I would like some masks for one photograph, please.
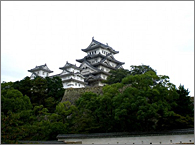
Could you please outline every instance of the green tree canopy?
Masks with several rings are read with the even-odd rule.
[[[23,96],[23,94],[19,91],[14,89],[4,90],[3,93],[1,96],[2,108],[2,112],[6,114],[9,112],[7,111],[16,112],[20,112],[20,111],[32,109],[32,105],[28,96]]]
[[[149,71],[156,72],[154,69],[149,66],[145,65],[138,65],[140,66],[131,65],[130,68],[131,66],[130,71],[130,75],[134,75],[143,74]]]
[[[125,76],[129,75],[129,70],[125,69],[118,69],[116,70],[112,70],[108,73],[112,74],[108,76],[106,81],[104,81],[104,83],[109,84],[120,83],[124,77],[127,77]]]

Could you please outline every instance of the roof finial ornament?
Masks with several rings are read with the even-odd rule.
[[[108,46],[108,43],[105,44]]]
[[[93,35],[92,40],[94,40],[94,36]]]

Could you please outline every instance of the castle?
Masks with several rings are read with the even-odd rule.
[[[106,80],[109,75],[110,75],[109,71],[111,70],[115,70],[120,68],[124,68],[122,66],[124,63],[117,60],[114,57],[115,54],[119,53],[119,51],[116,51],[111,47],[95,40],[94,41],[94,37],[93,36],[92,41],[88,47],[84,49],[81,50],[87,53],[87,54],[84,58],[75,60],[80,63],[81,63],[79,67],[70,63],[69,64],[68,60],[64,66],[59,68],[63,71],[59,74],[53,75],[54,76],[49,76],[49,74],[53,72],[48,68],[46,64],[44,65],[37,66],[34,68],[28,71],[32,73],[30,77],[32,79],[36,77],[36,76],[40,76],[44,78],[47,77],[51,77],[58,76],[62,79],[63,87],[66,88],[80,88],[88,86],[103,86],[106,84],[102,83],[102,80]]]

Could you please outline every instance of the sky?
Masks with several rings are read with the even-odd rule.
[[[86,53],[80,50],[87,48],[92,40],[92,36],[96,40],[104,44],[109,43],[107,44],[115,50],[120,52],[113,57],[122,62],[126,62],[122,67],[129,70],[131,65],[148,65],[157,71],[157,75],[166,75],[170,77],[170,82],[175,84],[177,88],[180,84],[190,91],[190,95],[194,97],[194,1],[1,1],[1,82],[17,81],[32,75],[28,71],[36,66],[45,64],[53,71],[52,75],[61,73],[60,67],[64,66],[67,61],[78,66],[81,64],[75,61],[84,57]]]

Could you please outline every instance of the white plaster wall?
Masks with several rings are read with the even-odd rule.
[[[108,72],[111,70],[107,68],[106,69],[105,67],[105,71]]]
[[[99,66],[98,69],[102,70],[102,68],[104,72],[109,72],[111,70],[108,68],[103,66]]]
[[[44,71],[43,70],[38,70],[40,71],[34,72],[37,74],[39,74],[37,75],[42,77],[45,78],[46,76],[49,76],[49,73]],[[46,74],[48,73],[48,75]],[[39,72],[40,73],[38,73],[38,72]],[[44,72],[44,75],[43,73]]]
[[[100,75],[102,79],[107,79],[107,76],[103,74]]]
[[[75,71],[74,72],[74,73],[79,72],[79,70],[72,68],[68,68],[67,70],[71,72]]]
[[[33,73],[30,77],[30,79],[34,79],[36,77]]]
[[[63,88],[79,88],[84,87],[84,85],[80,83],[74,81],[70,81],[72,82],[63,82]],[[72,78],[73,78],[80,81],[84,82],[84,78],[81,77],[77,75],[73,75],[69,76],[61,77],[62,81],[65,80]],[[74,84],[70,86],[67,85],[70,84]],[[75,84],[76,82],[77,84],[78,85]],[[80,87],[79,85],[80,84]]]
[[[132,137],[125,137],[107,138],[99,138],[81,139],[65,139],[67,140],[62,139],[58,139],[58,141],[73,142],[77,142],[81,141],[83,145],[84,144],[167,144],[184,143],[194,143],[194,134],[187,134],[185,135],[170,135],[154,136],[150,136]]]
[[[101,58],[99,57],[97,58],[91,59],[88,61],[92,64],[97,63],[101,61]]]
[[[67,73],[64,69],[62,72],[62,74],[67,74],[68,72]]]
[[[97,49],[96,50],[96,51],[98,55],[101,51],[101,49],[99,48]]]
[[[100,62],[101,60],[101,58],[99,56],[97,59],[97,62]]]
[[[99,53],[98,49],[95,49],[86,53],[89,55],[99,54],[97,53]],[[96,51],[96,52],[95,53],[95,51]]]
[[[109,64],[114,67],[116,66],[116,63],[114,63],[110,61],[108,61]]]
[[[63,88],[66,88],[64,89],[69,88],[80,88],[85,87],[83,84],[76,82],[72,81],[70,82],[64,82],[63,84]],[[70,86],[67,85],[70,84],[74,84]],[[80,84],[80,86],[78,85]],[[76,84],[77,83],[77,86]]]
[[[107,55],[108,53],[112,53],[110,51],[103,49],[102,48],[100,53],[103,55]],[[107,52],[105,54],[101,51]]]
[[[101,82],[99,82],[99,86],[103,86],[105,85]]]
[[[75,72],[76,73],[81,71],[76,69],[75,69],[74,73]]]
[[[88,74],[94,71],[91,71],[93,70],[86,68],[88,69],[83,69],[81,72],[82,75]]]
[[[97,68],[101,70],[105,68],[103,66],[99,66],[99,67]]]
[[[100,48],[98,48],[91,51],[88,51],[87,54],[89,55],[93,55],[92,54],[93,51],[93,54],[99,54],[99,53],[103,55],[107,55],[105,54],[108,53],[110,53],[110,51]],[[107,52],[104,54],[102,51]],[[95,52],[96,50],[96,53]],[[91,53],[91,54],[90,54],[90,53]]]
[[[83,82],[84,82],[84,78],[83,78],[79,76],[77,76],[77,80],[79,80]]]

